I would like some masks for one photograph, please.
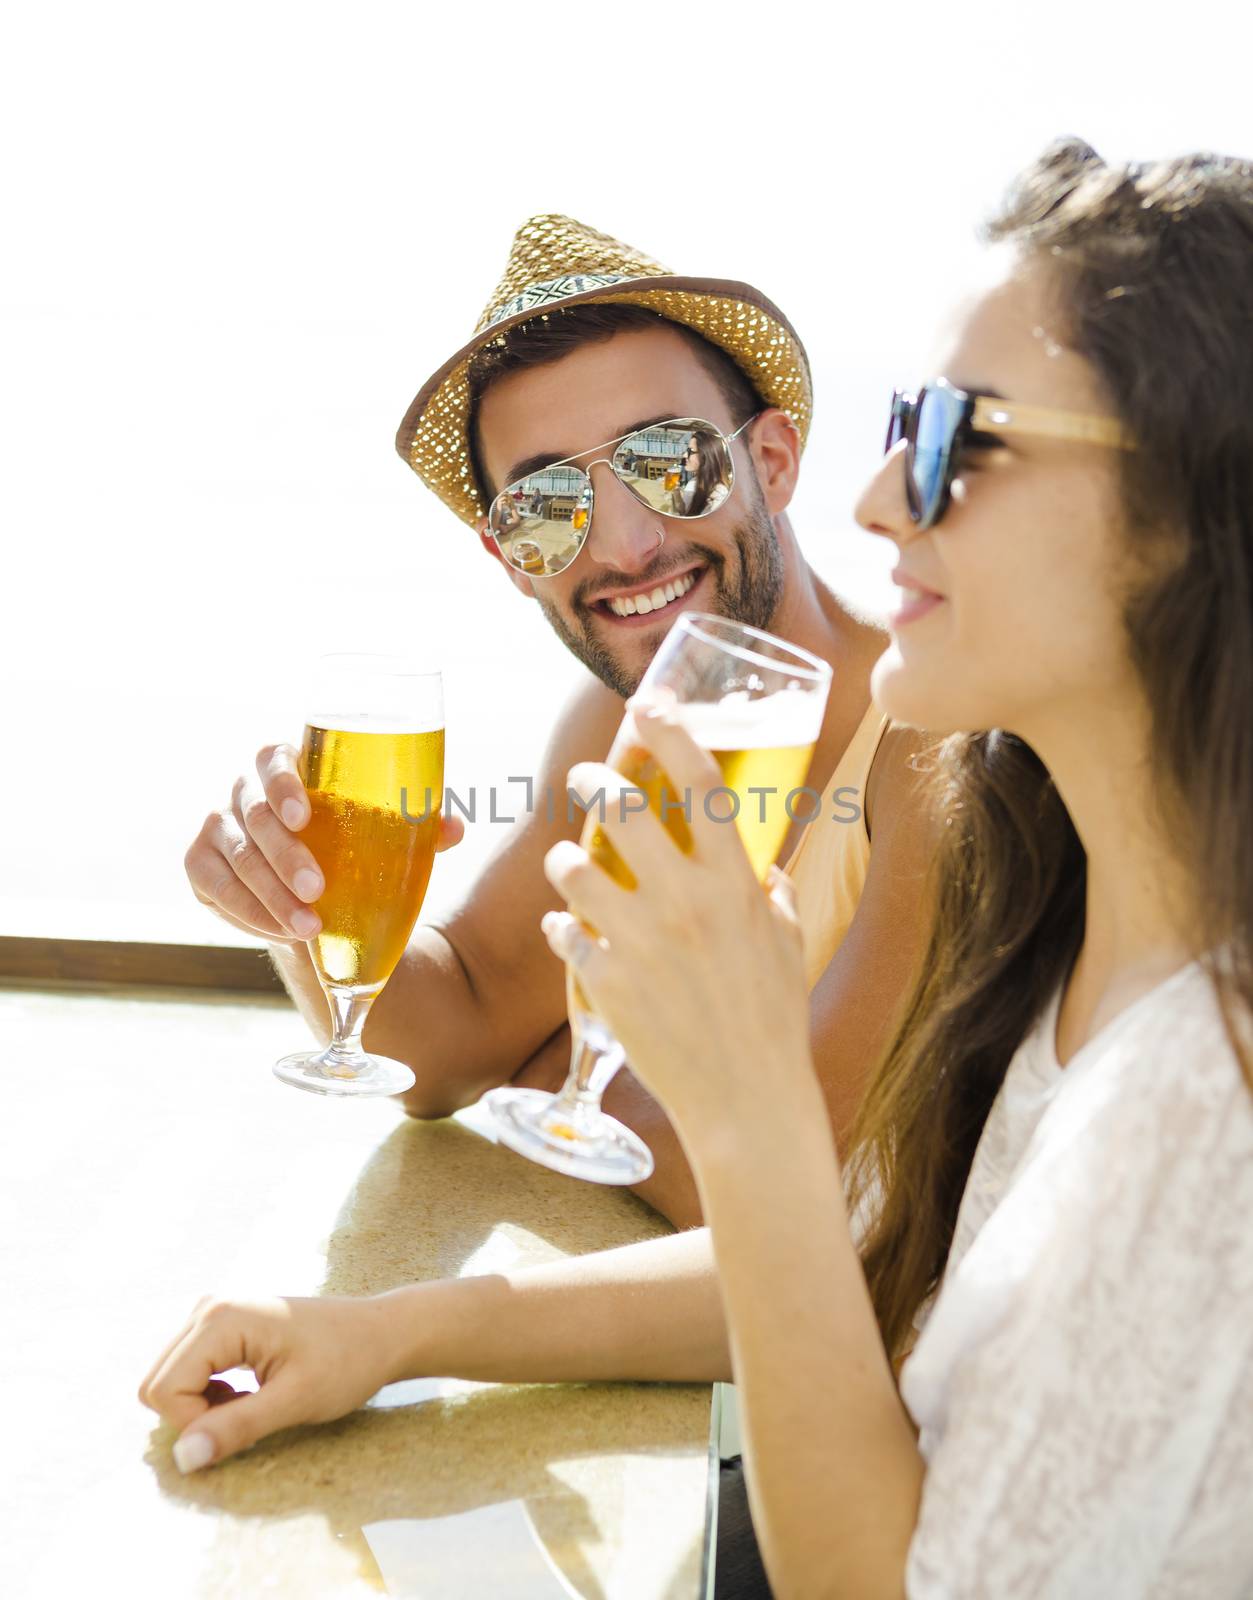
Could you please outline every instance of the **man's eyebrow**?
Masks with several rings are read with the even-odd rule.
[[[588,449],[597,449],[599,444],[581,450],[563,455],[552,452],[536,453],[513,463],[503,479],[506,486],[557,463],[570,460],[572,455],[588,454]],[[609,437],[614,441],[634,433],[640,432],[664,422],[679,420],[673,411],[668,411],[624,425]]]

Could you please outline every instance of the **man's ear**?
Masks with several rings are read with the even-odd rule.
[[[801,444],[799,431],[791,417],[779,408],[771,408],[761,413],[749,431],[749,445],[767,510],[773,517],[786,510],[794,494],[800,466]]]
[[[529,576],[519,571],[504,559],[495,540],[487,533],[487,518],[482,518],[475,526],[482,546],[500,565],[518,591],[527,598],[534,598],[534,590]]]

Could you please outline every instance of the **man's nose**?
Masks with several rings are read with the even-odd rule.
[[[662,516],[646,507],[619,481],[608,464],[593,464],[592,470],[595,493],[591,529],[586,548],[591,557],[600,565],[630,574],[646,571],[658,554],[665,532]]]
[[[900,440],[884,457],[878,469],[862,490],[854,510],[855,520],[866,530],[892,539],[900,545],[908,542],[918,531],[910,516],[906,490],[906,441]]]

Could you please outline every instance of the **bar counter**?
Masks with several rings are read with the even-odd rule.
[[[493,1144],[477,1114],[429,1125],[403,1117],[394,1103],[327,1100],[282,1086],[269,1072],[272,1060],[307,1041],[302,1023],[287,1003],[167,992],[0,988],[6,1091],[0,1146],[7,1215],[2,1250],[8,1383],[0,1592],[9,1597],[108,1594],[225,1600],[254,1596],[395,1596],[697,1600],[704,1590],[711,1391],[703,1385],[483,1385],[434,1379],[394,1384],[341,1422],[289,1430],[208,1471],[183,1478],[171,1462],[172,1435],[135,1397],[140,1379],[202,1295],[369,1294],[435,1276],[464,1275],[599,1249],[666,1232],[666,1223],[630,1194],[556,1176]]]

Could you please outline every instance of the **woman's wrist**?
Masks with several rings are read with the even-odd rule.
[[[807,1042],[777,1046],[757,1058],[752,1079],[740,1072],[696,1075],[696,1093],[676,1096],[666,1106],[693,1169],[714,1172],[747,1161],[756,1161],[761,1153],[776,1150],[788,1143],[788,1131],[819,1117],[824,1126],[828,1115]],[[717,1093],[707,1092],[705,1084],[716,1084]]]
[[[381,1373],[380,1386],[412,1378],[450,1375],[453,1347],[460,1342],[464,1354],[464,1339],[458,1339],[456,1310],[458,1302],[474,1292],[478,1279],[438,1280],[409,1285],[370,1297],[361,1303],[370,1310],[369,1336],[377,1351],[376,1362]]]

